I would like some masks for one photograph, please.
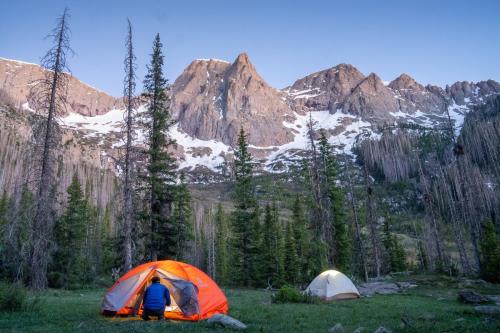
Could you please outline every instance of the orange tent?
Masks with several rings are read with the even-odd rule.
[[[188,264],[175,261],[167,260],[146,263],[134,268],[121,277],[107,292],[101,304],[101,312],[106,315],[142,315],[142,299],[144,290],[150,285],[153,276],[158,276],[160,280],[170,291],[172,304],[165,309],[165,318],[196,321],[208,318],[217,313],[228,314],[228,304],[225,295],[214,281],[202,271]]]

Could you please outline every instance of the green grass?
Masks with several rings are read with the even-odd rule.
[[[462,304],[456,301],[457,290],[461,287],[458,282],[450,279],[437,279],[424,276],[416,277],[399,277],[398,279],[415,281],[420,286],[398,295],[377,296],[355,300],[321,304],[271,304],[269,292],[257,290],[231,289],[225,291],[230,304],[230,315],[248,324],[248,332],[326,332],[337,323],[341,323],[347,333],[364,326],[363,332],[373,332],[380,324],[396,332],[500,332],[500,320],[476,314],[472,306]],[[39,295],[43,303],[37,312],[0,313],[0,332],[142,332],[218,332],[229,331],[219,327],[213,327],[204,322],[195,323],[187,322],[164,322],[106,318],[99,315],[99,305],[105,290],[66,291],[52,290]],[[500,294],[500,286],[489,285],[475,288],[487,294]]]

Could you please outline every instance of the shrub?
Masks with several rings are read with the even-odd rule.
[[[303,293],[296,288],[292,286],[288,285],[283,285],[278,291],[278,292],[272,295],[272,303],[316,303],[320,300],[315,297],[308,294]]]
[[[35,311],[39,309],[42,301],[38,297],[30,298],[26,289],[19,283],[12,283],[0,282],[0,311],[10,312],[25,311]]]
[[[17,283],[13,284],[4,283],[0,283],[0,311],[8,311],[12,312],[16,311],[20,311],[24,309],[27,303],[27,293],[25,289],[22,285]]]
[[[495,225],[491,220],[487,220],[484,226],[483,234],[480,240],[480,246],[481,258],[480,269],[481,277],[486,280],[492,282],[496,283],[500,282],[500,238],[496,234]]]

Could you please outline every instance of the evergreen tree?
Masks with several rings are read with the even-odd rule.
[[[294,231],[290,222],[286,223],[285,240],[284,260],[285,274],[285,282],[291,284],[295,284],[299,282],[299,268],[300,270],[299,262],[299,258],[297,254],[297,245],[296,240],[294,236]]]
[[[215,238],[216,246],[215,262],[216,270],[216,279],[219,284],[223,285],[227,285],[229,282],[230,258],[230,251],[228,239],[230,239],[229,230],[228,220],[225,213],[221,203],[219,203],[216,210],[215,217],[216,239]]]
[[[116,238],[112,236],[111,229],[111,215],[110,208],[106,207],[103,218],[101,223],[100,234],[99,236],[101,240],[100,267],[101,267],[100,272],[105,274],[109,274],[113,267],[119,266],[116,248],[117,248],[117,242]]]
[[[328,198],[328,204],[327,206],[330,210],[329,214],[331,221],[331,227],[332,231],[328,232],[329,240],[327,239],[330,250],[331,260],[335,266],[342,271],[346,271],[349,269],[351,257],[351,247],[350,238],[348,234],[348,228],[345,219],[344,206],[343,208],[344,196],[342,189],[337,185],[338,171],[338,166],[332,148],[327,139],[324,131],[321,131],[318,145],[321,157],[322,175],[321,179],[325,188],[324,192]]]
[[[177,230],[172,214],[172,207],[175,195],[176,172],[175,160],[167,150],[174,142],[165,136],[171,124],[170,103],[167,81],[164,77],[163,72],[164,58],[162,52],[162,44],[158,33],[154,41],[150,64],[147,67],[147,73],[144,80],[145,95],[148,105],[144,125],[148,129],[149,138],[147,154],[147,164],[145,173],[141,178],[145,183],[145,200],[148,207],[141,217],[148,223],[145,227],[147,236],[146,248],[150,260],[157,260],[161,258],[174,258],[177,254]]]
[[[390,223],[388,218],[384,225],[384,236],[383,243],[388,255],[389,263],[392,272],[397,272],[402,271],[406,269],[406,255],[404,249],[395,235],[390,232]]]
[[[25,280],[28,273],[29,253],[32,237],[31,232],[31,228],[33,221],[33,209],[34,201],[33,194],[29,189],[27,185],[24,185],[21,192],[21,197],[17,207],[14,222],[16,231],[12,234],[15,234],[15,245],[10,247],[13,255],[9,255],[7,256],[17,258],[13,261],[16,272],[15,273],[15,279],[19,281]]]
[[[481,261],[481,265],[480,269],[481,275],[485,280],[497,283],[500,282],[500,238],[497,236],[494,223],[489,219],[484,225],[483,234],[480,241]]]
[[[66,209],[63,215],[56,221],[55,232],[56,249],[49,272],[49,279],[52,286],[59,287],[68,288],[84,282],[82,276],[84,276],[87,258],[82,255],[85,237],[86,226],[89,222],[90,213],[88,209],[88,204],[84,196],[80,183],[75,173],[67,190],[68,196],[68,201]]]
[[[238,146],[235,150],[234,170],[233,170],[235,178],[234,203],[235,209],[232,215],[232,246],[231,250],[232,262],[232,282],[237,285],[244,286],[252,286],[257,285],[260,280],[260,276],[258,259],[260,240],[260,229],[258,217],[259,216],[257,200],[254,191],[252,158],[248,150],[248,144],[246,140],[246,135],[242,127],[238,139]]]
[[[175,226],[176,248],[174,258],[177,260],[183,259],[184,254],[187,248],[188,242],[191,238],[192,230],[191,210],[192,212],[191,201],[191,196],[185,180],[185,174],[181,171],[180,179],[180,183],[176,189],[174,201],[173,220],[174,228]]]
[[[310,268],[310,257],[311,253],[310,248],[312,238],[304,212],[299,194],[298,194],[295,198],[291,223],[293,232],[293,237],[295,244],[295,248],[297,256],[297,266],[298,270],[297,275],[297,282],[300,284],[308,283],[315,276],[312,276]]]
[[[262,232],[261,261],[261,267],[263,274],[264,282],[266,282],[268,286],[280,286],[283,282],[283,249],[281,236],[282,232],[279,226],[279,221],[275,202],[272,208],[268,203],[265,208],[263,229]]]

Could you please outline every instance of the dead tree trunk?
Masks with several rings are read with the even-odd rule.
[[[44,124],[41,155],[40,172],[37,178],[37,196],[35,206],[35,214],[33,224],[33,241],[30,260],[31,276],[31,287],[36,290],[41,290],[47,288],[47,268],[50,257],[50,243],[54,222],[55,189],[54,160],[54,147],[56,143],[56,118],[58,109],[63,107],[65,99],[65,80],[63,72],[66,67],[66,54],[69,50],[69,30],[67,21],[70,16],[65,8],[63,15],[58,19],[57,26],[49,36],[53,39],[55,45],[46,55],[42,61],[43,67],[47,69],[45,78],[39,82],[32,88],[37,91],[31,94],[37,108],[47,110],[47,117]]]
[[[368,281],[368,272],[367,268],[365,251],[361,235],[361,230],[358,217],[358,213],[356,207],[356,199],[353,186],[351,177],[348,166],[348,161],[346,157],[344,160],[346,173],[348,182],[349,190],[351,193],[350,203],[352,211],[355,230],[356,243],[359,251],[359,256],[361,261],[361,265],[363,270],[364,281]]]
[[[132,267],[133,256],[132,251],[132,227],[134,219],[133,196],[133,181],[132,177],[133,163],[132,153],[133,131],[133,121],[135,81],[135,57],[133,52],[132,29],[130,21],[128,19],[128,32],[126,42],[126,48],[127,52],[125,60],[124,98],[126,109],[126,141],[123,180],[124,200],[123,227],[124,241],[123,247],[124,255],[124,271],[129,271]]]
[[[424,204],[426,212],[430,220],[430,224],[433,241],[436,248],[438,262],[436,264],[439,268],[444,268],[444,258],[442,249],[440,232],[433,205],[433,198],[425,175],[424,174],[420,159],[417,155],[417,159],[419,174],[424,192]]]
[[[367,209],[366,213],[367,225],[369,226],[372,246],[374,259],[376,277],[380,277],[380,271],[381,267],[380,258],[380,251],[379,244],[377,227],[374,219],[373,204],[373,190],[370,184],[369,180],[369,176],[366,164],[365,163],[364,169],[366,186],[367,194]]]

